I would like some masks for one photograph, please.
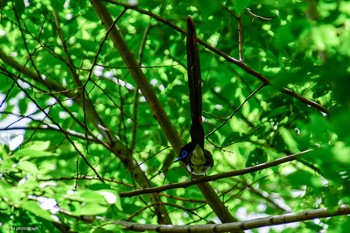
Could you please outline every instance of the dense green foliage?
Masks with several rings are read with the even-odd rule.
[[[87,1],[58,1],[54,0],[32,1],[0,1],[0,125],[1,129],[0,162],[0,228],[13,230],[17,227],[39,228],[41,232],[101,232],[105,231],[118,232],[121,226],[110,221],[123,220],[140,223],[204,224],[210,221],[225,222],[213,209],[205,193],[195,185],[129,197],[127,192],[145,187],[156,187],[191,180],[181,163],[171,163],[182,146],[179,142],[179,134],[183,144],[189,141],[190,114],[189,110],[186,69],[185,26],[187,16],[191,14],[196,24],[198,37],[204,42],[199,46],[203,83],[203,124],[206,134],[206,148],[212,152],[216,164],[208,176],[242,169],[301,152],[305,153],[286,163],[242,175],[213,180],[209,184],[216,191],[219,202],[225,205],[230,215],[240,221],[269,215],[274,216],[314,209],[327,208],[334,210],[340,206],[350,204],[350,123],[350,1],[309,0],[277,1],[268,0],[254,1],[154,1],[140,0],[137,6],[130,6],[128,2],[103,1],[109,11],[103,15],[111,15],[128,45],[118,52],[107,30],[110,25],[104,25],[98,15],[101,9]],[[347,215],[288,225],[283,228],[271,228],[271,232],[307,232],[325,229],[330,232],[344,232],[350,225]],[[131,66],[120,54],[130,50],[142,70]],[[133,70],[143,71],[149,85],[140,84],[142,77],[132,74]],[[20,147],[12,146],[20,140]],[[164,110],[166,114],[164,119],[160,113]]]

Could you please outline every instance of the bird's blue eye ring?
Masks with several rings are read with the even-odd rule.
[[[186,151],[182,151],[181,154],[181,156],[187,156],[188,154],[188,152]]]

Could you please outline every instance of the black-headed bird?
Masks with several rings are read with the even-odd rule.
[[[191,118],[192,122],[190,132],[191,138],[191,142],[185,145],[181,150],[179,157],[174,161],[181,161],[185,163],[189,172],[195,175],[204,175],[213,167],[214,163],[211,153],[208,150],[204,149],[204,130],[202,126],[202,82],[201,77],[199,56],[195,28],[192,18],[190,15],[187,19],[187,38],[186,42],[187,52],[187,64],[188,78],[189,94],[191,114]]]
[[[175,162],[180,161],[184,162],[186,164],[187,170],[191,173],[195,175],[202,175],[207,173],[213,166],[214,162],[211,154],[208,150],[204,149],[203,149],[197,144],[191,142],[187,144],[181,149],[181,151],[179,156],[175,161]]]

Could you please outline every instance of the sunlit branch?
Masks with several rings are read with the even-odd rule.
[[[266,226],[274,226],[278,225],[304,221],[319,218],[325,218],[335,216],[346,215],[350,214],[350,206],[341,206],[336,209],[329,209],[325,208],[319,209],[309,210],[297,213],[291,213],[273,216],[270,216],[259,218],[238,222],[218,224],[190,225],[165,225],[145,224],[141,224],[132,222],[122,221],[116,221],[112,223],[123,226],[125,230],[140,231],[154,231],[164,233],[172,232],[183,233],[202,233],[223,232],[254,229]]]
[[[241,17],[239,17],[238,22],[238,47],[239,61],[243,62],[243,29]]]
[[[272,20],[272,18],[266,17],[261,16],[253,13],[250,9],[251,8],[248,8],[246,9],[249,14],[254,17],[257,18],[268,21]]]

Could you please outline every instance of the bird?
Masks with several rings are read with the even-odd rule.
[[[203,149],[197,144],[190,142],[190,143],[186,144],[181,150],[179,157],[175,159],[175,162],[180,161],[184,162],[186,165],[187,170],[191,173],[195,175],[202,175],[207,173],[213,166],[214,162],[211,154],[208,150],[204,149]]]
[[[213,167],[214,161],[211,153],[204,148],[204,130],[202,124],[202,84],[200,68],[200,63],[195,28],[193,20],[191,16],[188,16],[187,21],[187,35],[186,39],[187,55],[187,65],[188,81],[189,93],[191,116],[191,122],[192,120],[190,131],[191,141],[182,147],[178,158],[175,159],[175,162],[180,161],[184,162],[188,171],[192,174],[197,175],[204,175]]]

